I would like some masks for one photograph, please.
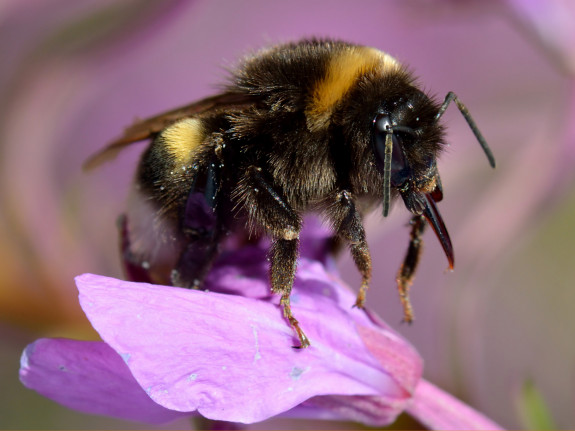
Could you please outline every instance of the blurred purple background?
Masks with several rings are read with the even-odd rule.
[[[425,377],[511,429],[526,426],[518,398],[522,386],[529,378],[544,397],[558,428],[575,427],[575,257],[575,191],[573,180],[575,160],[574,93],[575,57],[575,12],[563,1],[334,1],[151,1],[3,0],[0,7],[0,231],[0,373],[3,389],[0,399],[0,428],[135,428],[139,425],[71,412],[23,388],[17,380],[18,358],[24,346],[39,336],[96,337],[79,308],[73,276],[85,272],[121,277],[114,220],[121,212],[142,145],[136,145],[94,173],[83,174],[80,164],[135,119],[149,116],[211,94],[240,56],[267,45],[313,35],[339,38],[383,49],[411,67],[427,90],[441,97],[452,89],[469,108],[496,155],[498,168],[492,171],[468,127],[454,106],[445,115],[450,146],[439,164],[446,197],[440,207],[456,250],[456,272],[445,273],[447,262],[433,234],[427,233],[424,257],[411,294],[417,321],[412,326],[400,325],[401,310],[394,279],[408,243],[407,211],[397,204],[388,220],[376,212],[367,218],[367,232],[375,268],[367,304],[412,342],[425,359]],[[340,257],[340,271],[353,287],[358,286],[360,278],[346,252]],[[330,428],[334,425],[275,420],[258,427]],[[178,422],[166,428],[189,427],[187,422]]]

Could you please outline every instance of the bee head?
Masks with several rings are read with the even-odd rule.
[[[402,198],[407,209],[415,215],[423,215],[434,229],[445,252],[451,269],[454,263],[453,250],[449,235],[436,205],[443,197],[440,179],[437,169],[437,157],[440,152],[443,132],[438,122],[438,110],[433,108],[433,102],[421,93],[417,97],[399,101],[394,104],[394,109],[380,110],[373,120],[371,140],[378,170],[383,177],[383,215],[388,216],[392,189],[396,190]]]
[[[443,146],[443,129],[438,121],[438,105],[420,91],[412,87],[413,91],[393,101],[388,101],[381,105],[372,120],[371,137],[372,148],[379,173],[383,176],[383,215],[388,216],[390,200],[390,188],[397,190],[402,197],[408,209],[418,216],[423,210],[416,196],[422,193],[441,193],[437,167],[437,158]]]

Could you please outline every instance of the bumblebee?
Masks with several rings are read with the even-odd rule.
[[[265,49],[242,61],[220,93],[192,104],[134,124],[119,138],[87,162],[88,169],[114,156],[123,148],[137,141],[152,139],[140,161],[123,226],[123,251],[127,269],[132,279],[198,289],[229,233],[239,231],[267,235],[271,240],[269,251],[271,291],[280,295],[284,316],[296,332],[301,348],[311,345],[290,308],[290,293],[294,281],[303,212],[316,212],[331,225],[335,238],[347,243],[362,280],[355,306],[363,307],[371,276],[372,264],[361,215],[381,202],[384,216],[388,215],[391,202],[399,196],[412,215],[410,244],[404,262],[396,278],[406,321],[411,321],[413,316],[408,294],[419,259],[425,225],[430,224],[441,243],[451,269],[454,264],[453,246],[436,204],[444,198],[436,161],[445,145],[444,132],[440,119],[451,102],[456,103],[494,168],[495,162],[492,153],[467,110],[454,93],[449,92],[442,103],[422,91],[409,71],[393,57],[377,49],[329,39],[310,39]]]

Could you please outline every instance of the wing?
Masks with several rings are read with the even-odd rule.
[[[83,170],[91,170],[106,162],[114,159],[118,154],[122,150],[133,143],[151,138],[168,126],[181,119],[207,112],[213,111],[234,110],[253,105],[254,101],[253,96],[237,93],[228,92],[206,98],[186,106],[175,109],[141,121],[138,121],[125,130],[123,135],[111,142],[104,148],[89,158],[83,165]]]

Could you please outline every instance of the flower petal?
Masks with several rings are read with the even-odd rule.
[[[321,396],[310,399],[294,409],[293,417],[302,417],[301,414],[306,408],[311,410],[312,417],[316,419],[331,419],[351,421],[365,424],[366,425],[376,427],[386,426],[395,421],[399,412],[403,411],[406,405],[404,401],[393,397],[379,396],[342,396],[334,395],[332,396]]]
[[[167,409],[153,402],[145,393],[135,380],[120,356],[104,343],[100,342],[79,341],[63,339],[40,339],[26,347],[21,359],[20,379],[25,386],[70,408],[88,413],[105,415],[124,419],[150,423],[164,423],[179,418],[185,414]]]
[[[77,278],[81,305],[93,325],[107,343],[123,357],[138,382],[153,400],[166,408],[188,412],[197,410],[205,417],[218,420],[249,423],[263,420],[291,409],[309,398],[320,395],[351,395],[388,397],[396,414],[400,412],[412,389],[397,380],[367,348],[357,328],[368,325],[377,328],[361,310],[352,309],[349,301],[343,310],[338,304],[338,295],[349,296],[344,289],[336,289],[320,264],[302,259],[292,298],[293,311],[312,342],[311,348],[300,350],[291,349],[296,341],[278,306],[270,302],[237,296],[128,282],[87,274]],[[407,356],[406,362],[420,374],[422,364],[416,353],[410,348],[398,351],[398,356]]]
[[[466,404],[428,382],[422,379],[419,383],[417,387],[413,403],[406,411],[427,427],[434,430],[500,430],[504,429]]]

